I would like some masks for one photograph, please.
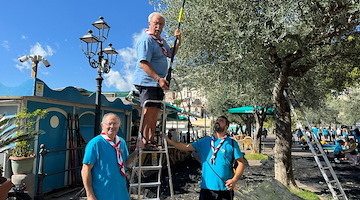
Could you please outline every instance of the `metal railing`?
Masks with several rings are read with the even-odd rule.
[[[67,151],[75,151],[82,150],[86,147],[84,146],[80,147],[63,149],[55,150],[49,150],[45,148],[45,144],[41,144],[40,147],[39,156],[40,154],[38,173],[37,172],[38,178],[37,185],[37,189],[35,197],[35,200],[44,200],[44,195],[43,188],[44,180],[46,177],[62,173],[67,172],[69,172],[80,169],[81,167],[81,165],[77,166],[79,167],[67,168],[67,169],[48,173],[44,172],[44,168],[45,156],[46,154],[51,153]]]

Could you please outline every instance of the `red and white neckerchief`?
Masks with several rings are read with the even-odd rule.
[[[168,54],[166,48],[164,47],[164,43],[162,39],[161,38],[159,39],[152,33],[151,33],[148,29],[144,31],[149,35],[158,43],[162,50],[163,54],[167,57],[168,57]]]
[[[219,144],[218,144],[216,148],[215,147],[215,138],[213,135],[211,138],[211,142],[212,156],[210,160],[212,164],[215,164],[215,158],[218,151],[224,142],[227,137],[227,135],[225,135],[221,140]]]
[[[121,155],[120,144],[121,142],[120,138],[116,135],[115,139],[115,143],[105,134],[107,133],[101,133],[100,135],[106,140],[110,143],[111,146],[115,148],[117,155],[117,160],[122,176],[126,177],[125,169],[123,160]]]

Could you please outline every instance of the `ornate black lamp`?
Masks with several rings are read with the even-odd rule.
[[[94,136],[98,135],[100,132],[101,106],[101,90],[103,78],[102,77],[102,73],[108,73],[113,66],[115,65],[118,53],[116,51],[110,43],[106,48],[103,49],[103,44],[108,38],[109,32],[111,27],[105,22],[103,17],[100,17],[98,21],[94,22],[92,25],[98,30],[98,34],[94,35],[92,30],[89,30],[87,34],[80,38],[82,45],[82,50],[85,55],[88,59],[89,63],[92,68],[98,68],[98,75],[96,79],[97,83],[96,98],[95,106],[96,105],[95,115]],[[84,43],[86,44],[86,48],[84,48]]]

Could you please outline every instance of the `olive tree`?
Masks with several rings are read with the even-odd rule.
[[[320,0],[287,1],[273,0],[263,1],[259,0],[251,1],[227,0],[192,0],[186,2],[182,28],[183,40],[181,48],[175,61],[175,75],[184,82],[192,82],[204,91],[214,112],[225,112],[228,108],[246,105],[266,105],[270,102],[275,110],[275,131],[276,136],[275,153],[275,178],[285,185],[290,186],[296,186],[292,170],[291,147],[291,125],[290,108],[283,94],[287,88],[293,89],[298,97],[302,99],[305,105],[315,106],[320,105],[326,94],[332,89],[341,89],[345,86],[353,84],[357,77],[350,76],[359,60],[359,55],[349,50],[359,49],[359,33],[356,27],[360,25],[359,18],[360,6],[358,1],[352,0],[338,0],[334,1]],[[177,15],[181,2],[170,0],[153,0],[166,17],[170,34],[176,26]]]

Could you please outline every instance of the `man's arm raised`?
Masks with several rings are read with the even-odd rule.
[[[173,146],[177,149],[184,151],[193,151],[195,150],[193,146],[190,144],[183,143],[174,141],[168,138],[168,136],[165,136],[166,139],[169,145]]]

